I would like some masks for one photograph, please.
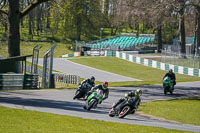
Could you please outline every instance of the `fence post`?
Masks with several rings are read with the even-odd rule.
[[[43,65],[43,69],[42,84],[42,88],[49,88],[51,87],[52,89],[53,85],[52,86],[53,79],[52,75],[53,63],[53,55],[54,49],[56,46],[56,44],[55,44],[49,49],[48,49],[44,55]],[[50,58],[50,62],[49,63],[51,64],[48,64],[48,58]],[[47,84],[47,80],[48,78],[48,82]],[[48,74],[50,75],[47,75]]]
[[[47,60],[47,56],[46,58],[47,55],[45,55],[43,61],[43,67],[42,80],[42,88],[46,88],[46,74],[47,62],[46,64]]]
[[[51,52],[50,50],[51,54],[50,61],[49,76],[49,88],[53,88],[53,81],[54,83],[53,78],[52,72],[53,68],[53,61],[54,49],[56,46],[56,44],[54,44],[51,48]]]

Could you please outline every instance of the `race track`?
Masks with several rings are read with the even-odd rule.
[[[57,114],[74,116],[79,117],[90,119],[94,119],[108,121],[133,124],[151,126],[162,127],[172,129],[200,132],[200,126],[195,126],[184,124],[180,124],[173,122],[166,121],[153,118],[141,115],[137,113],[133,115],[129,115],[123,119],[119,119],[115,117],[114,118],[108,117],[108,113],[113,103],[117,101],[120,97],[124,97],[124,93],[140,88],[143,90],[143,94],[142,99],[143,102],[148,101],[160,100],[171,99],[182,98],[190,96],[200,96],[199,88],[192,87],[192,88],[177,86],[173,95],[164,96],[162,86],[158,85],[153,85],[151,86],[129,87],[120,87],[110,88],[110,94],[108,99],[107,99],[100,105],[94,110],[88,111],[84,110],[83,107],[85,103],[84,101],[76,100],[72,100],[73,96],[74,96],[75,90],[40,90],[22,91],[18,91],[0,92],[0,106],[3,106],[28,110],[32,110]]]
[[[150,126],[161,127],[172,129],[182,130],[189,131],[200,132],[200,126],[194,126],[186,124],[182,124],[174,122],[162,120],[155,118],[143,115],[137,113],[133,115],[129,115],[123,119],[113,118],[109,117],[108,113],[111,108],[112,104],[118,100],[119,98],[124,97],[125,93],[139,88],[143,90],[143,94],[141,98],[143,102],[150,101],[165,100],[198,96],[200,96],[200,82],[190,82],[188,83],[178,83],[175,88],[174,95],[169,95],[165,96],[163,93],[163,89],[161,85],[153,85],[133,87],[114,87],[110,88],[110,94],[108,99],[107,99],[100,105],[94,110],[88,111],[84,110],[83,107],[85,103],[84,101],[76,100],[72,99],[76,90],[32,90],[0,92],[0,106],[3,106],[28,110],[32,110],[57,114],[74,116],[79,117],[90,119],[94,119],[108,121],[123,123],[142,125]],[[109,80],[118,81],[131,81],[138,80],[127,77],[106,72],[89,67],[77,64],[72,62],[65,59],[54,59],[54,69],[63,72],[70,74],[76,74],[84,78],[91,77],[89,76],[94,75],[98,81]],[[42,65],[41,59],[38,64]]]

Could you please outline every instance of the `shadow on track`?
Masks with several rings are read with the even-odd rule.
[[[12,104],[24,106],[28,106],[37,107],[47,108],[62,109],[68,111],[66,110],[70,111],[83,112],[90,112],[88,111],[83,109],[83,104],[75,102],[63,101],[52,100],[40,99],[26,99],[17,97],[13,98],[1,97],[0,98],[1,103]],[[105,111],[105,107],[103,111],[103,109],[99,111],[95,110],[92,110],[90,111],[91,113],[106,114],[109,112]],[[99,108],[98,106],[97,108]]]

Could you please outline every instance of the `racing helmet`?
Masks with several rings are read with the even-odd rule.
[[[95,81],[95,77],[93,76],[91,76],[90,80],[91,80]]]
[[[109,82],[105,81],[101,84],[103,85],[103,89],[106,90],[108,87],[108,83]]]
[[[135,96],[140,97],[142,94],[142,90],[141,89],[137,89],[135,92]]]
[[[171,69],[169,69],[169,73],[172,73],[174,71]]]

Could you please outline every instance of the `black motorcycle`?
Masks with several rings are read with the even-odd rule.
[[[135,103],[135,97],[131,97],[133,98],[128,98],[114,108],[112,108],[109,112],[109,116],[111,117],[118,116],[119,118],[123,118],[127,115],[130,114],[134,114],[136,110],[135,105],[136,104],[138,103]]]
[[[74,100],[77,99],[83,98],[85,101],[85,96],[86,98],[87,94],[90,90],[92,86],[88,83],[84,83],[84,84],[78,86],[78,88],[76,92],[75,91],[75,96],[73,98]]]

